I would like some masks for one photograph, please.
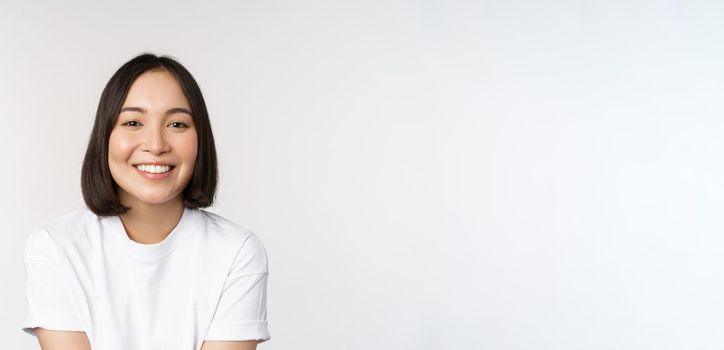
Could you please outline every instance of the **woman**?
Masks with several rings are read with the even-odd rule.
[[[152,349],[255,350],[257,343],[270,340],[266,319],[267,256],[263,244],[254,233],[220,216],[201,209],[210,206],[214,200],[218,178],[214,141],[203,97],[195,80],[183,66],[169,57],[143,54],[127,62],[111,77],[102,94],[84,161],[81,178],[83,197],[87,206],[55,219],[32,231],[27,243],[24,259],[27,273],[28,315],[22,330],[37,337],[42,349],[118,349],[129,350]]]

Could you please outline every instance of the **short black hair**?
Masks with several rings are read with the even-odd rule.
[[[81,171],[81,187],[83,198],[89,209],[99,216],[110,216],[122,214],[131,209],[122,204],[117,195],[118,184],[113,180],[108,163],[108,145],[110,136],[132,83],[144,72],[159,69],[168,71],[176,78],[191,107],[193,121],[197,130],[198,151],[193,174],[182,194],[184,206],[188,208],[204,208],[213,205],[218,182],[218,168],[215,144],[206,106],[200,89],[196,81],[186,68],[170,56],[159,56],[149,53],[143,53],[127,62],[116,71],[107,83],[101,95]]]

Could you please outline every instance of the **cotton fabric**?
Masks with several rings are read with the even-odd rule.
[[[253,232],[219,215],[200,209],[185,208],[179,223],[161,243],[143,244],[131,240],[118,216],[98,217],[86,207],[57,218],[33,230],[28,238],[24,255],[28,303],[27,316],[22,330],[34,336],[33,327],[40,327],[51,330],[82,331],[86,333],[93,349],[118,350],[200,349],[204,340],[257,340],[261,343],[271,339],[266,318],[268,264],[265,246]]]

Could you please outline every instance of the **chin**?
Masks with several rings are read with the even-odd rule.
[[[155,198],[150,199],[148,202],[150,203],[157,204],[161,204],[166,203],[176,198],[176,196],[169,196],[161,199]]]
[[[147,204],[155,205],[158,204],[163,204],[175,198],[177,196],[172,196],[164,195],[160,196],[148,195],[142,195],[140,196],[136,196],[136,199],[141,202]]]

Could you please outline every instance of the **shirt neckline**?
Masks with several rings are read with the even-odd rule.
[[[149,259],[156,259],[164,257],[173,251],[175,244],[179,235],[183,230],[194,211],[184,206],[184,210],[178,223],[166,237],[161,242],[150,244],[145,244],[134,241],[128,235],[122,222],[119,215],[112,216],[112,225],[115,231],[125,243],[129,253],[137,257]]]

